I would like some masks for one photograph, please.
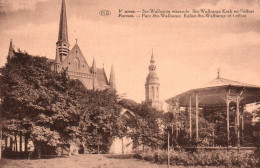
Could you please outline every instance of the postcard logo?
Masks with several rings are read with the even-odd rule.
[[[111,12],[108,10],[102,10],[98,13],[102,16],[107,16],[111,15]]]

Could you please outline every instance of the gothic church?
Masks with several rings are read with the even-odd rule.
[[[59,73],[63,69],[67,69],[69,77],[72,79],[76,79],[80,80],[87,89],[94,89],[103,90],[109,88],[116,89],[115,76],[113,66],[113,64],[111,68],[110,78],[108,82],[108,80],[104,68],[97,68],[96,66],[95,57],[93,60],[92,66],[89,65],[83,55],[77,42],[71,50],[69,49],[70,45],[68,39],[67,19],[66,14],[66,9],[65,0],[62,0],[60,19],[59,27],[58,40],[56,44],[56,56],[54,64],[54,70]]]
[[[113,65],[111,67],[111,71],[109,81],[108,80],[104,68],[97,68],[96,66],[95,57],[93,60],[92,66],[89,65],[83,55],[77,42],[71,50],[69,49],[70,45],[68,39],[67,19],[66,14],[66,9],[65,0],[62,0],[59,28],[58,39],[56,43],[56,56],[55,60],[50,59],[51,62],[53,62],[53,70],[60,73],[63,69],[67,70],[68,74],[71,79],[76,79],[82,82],[82,83],[87,89],[102,90],[110,88],[116,90],[115,75]],[[13,57],[15,49],[14,48],[11,40],[8,54],[8,58]]]

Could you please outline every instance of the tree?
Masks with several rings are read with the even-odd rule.
[[[128,135],[132,138],[134,146],[135,147],[137,147],[141,145],[146,146],[153,148],[156,148],[162,145],[163,139],[161,135],[162,133],[160,127],[160,118],[162,115],[162,111],[159,111],[154,108],[153,108],[148,104],[144,103],[140,104],[136,104],[131,101],[125,101],[119,103],[129,108],[134,112],[135,116],[135,124],[128,124],[129,128],[130,127]]]
[[[65,68],[61,73],[56,73],[51,70],[52,63],[47,58],[41,57],[35,57],[31,56],[25,52],[17,52],[13,58],[8,61],[5,67],[1,68],[1,94],[4,123],[4,129],[10,134],[15,131],[19,131],[28,136],[33,141],[36,148],[38,157],[40,157],[43,149],[47,146],[55,148],[61,145],[68,145],[72,143],[88,145],[89,146],[100,145],[107,149],[112,140],[112,137],[117,134],[118,129],[116,123],[117,119],[120,114],[120,107],[117,102],[117,96],[115,92],[110,90],[100,91],[88,91],[79,81],[69,79]]]
[[[100,149],[104,152],[107,152],[109,148],[112,143],[113,137],[117,136],[119,131],[119,127],[117,121],[120,115],[121,107],[117,102],[117,96],[115,92],[115,91],[108,89],[109,90],[99,91],[88,91],[88,95],[87,93],[88,98],[86,110],[90,120],[89,125],[87,128],[87,133],[86,144],[92,148],[101,147]]]
[[[9,60],[7,64],[1,70],[2,77],[1,90],[1,94],[3,101],[3,117],[5,121],[4,128],[10,132],[15,131],[23,132],[25,134],[29,135],[35,146],[39,158],[41,154],[41,151],[46,145],[51,146],[56,146],[60,144],[68,143],[71,138],[68,134],[68,128],[76,124],[79,120],[79,114],[77,114],[76,108],[73,104],[73,100],[69,99],[67,88],[69,88],[70,82],[68,82],[65,71],[60,74],[51,71],[51,64],[45,57],[34,57],[22,52],[17,52],[13,58]]]

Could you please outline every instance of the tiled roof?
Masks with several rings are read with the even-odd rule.
[[[204,84],[199,87],[198,86],[198,90],[199,88],[203,88],[216,87],[223,86],[236,86],[251,87],[260,87],[260,86],[253,85],[249,84],[236,81],[227,79],[220,77],[217,78],[208,82]]]
[[[219,96],[220,93],[226,93],[220,91],[224,91],[228,88],[240,88],[240,94],[244,93],[243,94],[244,98],[241,100],[240,104],[247,104],[251,103],[258,102],[260,101],[260,86],[253,85],[245,83],[227,79],[220,77],[217,78],[208,82],[204,84],[199,87],[186,91],[171,98],[165,101],[167,102],[171,102],[177,98],[179,98],[180,102],[181,105],[185,106],[189,106],[190,96],[196,93],[212,95],[200,100],[200,105],[203,106],[218,105],[222,105],[224,106],[226,102],[221,98]],[[233,90],[229,91],[234,94],[237,94],[237,89]],[[192,100],[193,104],[193,106],[195,106],[194,104],[195,100]]]

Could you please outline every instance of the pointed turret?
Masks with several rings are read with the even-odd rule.
[[[96,64],[95,57],[94,57],[91,70],[91,73],[96,73],[97,71]]]
[[[10,60],[14,55],[14,51],[15,51],[12,43],[12,39],[11,38],[10,43],[8,54],[7,60]]]
[[[112,63],[110,75],[109,84],[112,89],[116,90],[116,85],[115,78],[114,67]]]
[[[56,71],[59,71],[59,64],[63,62],[64,58],[65,59],[69,52],[69,45],[70,47],[68,40],[67,20],[66,13],[66,7],[65,0],[62,0],[61,10],[60,19],[59,29],[58,40],[56,44],[56,57],[55,61],[56,63],[55,67]]]
[[[91,69],[91,72],[93,76],[93,90],[96,90],[97,88],[97,71],[95,58],[94,56],[93,61]]]
[[[217,71],[217,79],[221,78],[220,77],[220,68],[218,68]]]

